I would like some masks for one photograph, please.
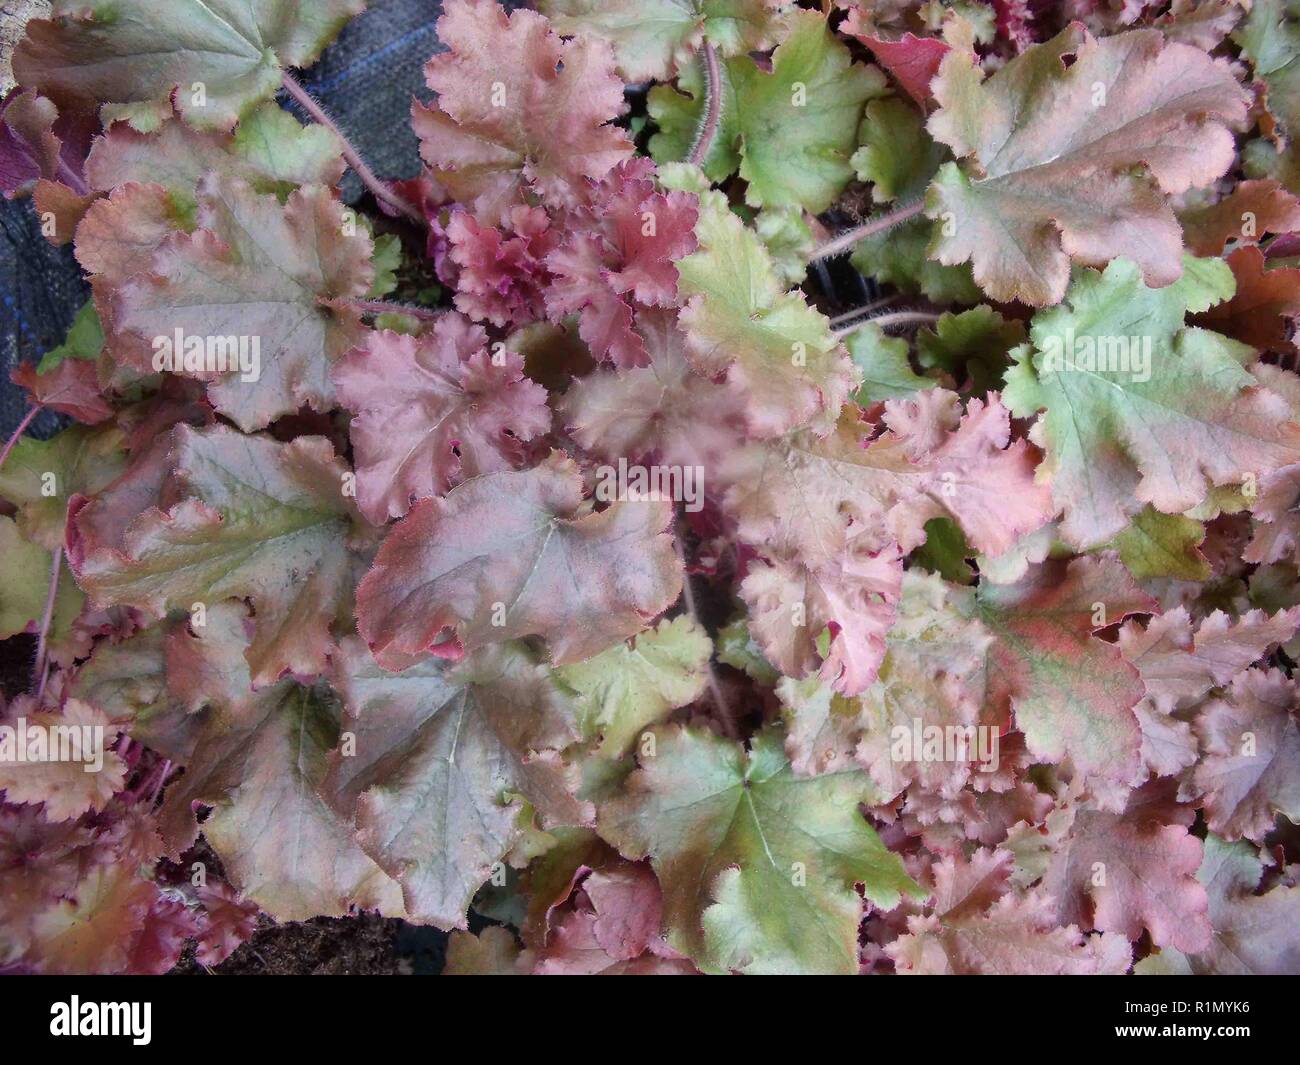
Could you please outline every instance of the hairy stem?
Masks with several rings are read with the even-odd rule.
[[[396,314],[406,315],[425,321],[437,321],[445,315],[447,311],[379,300],[370,300],[355,298],[342,298],[331,302],[351,307],[367,315]]]
[[[700,618],[695,599],[690,573],[687,567],[685,551],[685,534],[686,524],[679,512],[675,530],[674,542],[678,559],[683,571],[683,601],[688,614],[701,631],[707,631]],[[718,712],[720,724],[728,738],[739,739],[739,734],[733,716],[717,675],[711,653],[707,665],[708,682],[711,694]]]
[[[862,318],[874,311],[879,310],[896,302],[902,298],[902,293],[894,293],[853,309],[830,319],[830,325],[833,330],[851,322],[856,323]]]
[[[340,142],[345,160],[361,181],[381,202],[423,227],[427,227],[427,221],[418,209],[394,192],[378,178],[361,157],[335,122],[303,86],[286,71],[282,79],[285,90],[310,116],[313,120],[332,131]]]
[[[24,417],[6,443],[0,454],[0,468],[2,468],[10,453],[27,428],[43,408],[39,404],[32,407]]]
[[[63,557],[63,548],[59,547],[54,552],[44,613],[39,631],[34,672],[36,683],[36,696],[38,704],[43,696],[48,676],[47,662],[48,654],[48,637],[51,626]]]
[[[816,249],[810,261],[816,262],[843,254],[853,248],[859,241],[897,225],[919,214],[924,209],[924,202],[919,200],[882,215],[877,216],[827,242]]]
[[[706,40],[703,51],[706,80],[705,91],[705,107],[686,161],[697,166],[702,166],[712,148],[720,125],[723,104],[720,62],[714,46]]]
[[[862,317],[848,324],[834,327],[833,331],[836,336],[844,336],[852,333],[868,323],[877,325],[883,330],[896,327],[912,325],[932,324],[938,321],[939,315],[932,312],[912,311],[899,311],[881,315]]]

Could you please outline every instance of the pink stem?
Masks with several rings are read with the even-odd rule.
[[[335,122],[313,97],[286,70],[282,80],[284,87],[291,97],[318,123],[332,131],[340,141],[345,160],[365,186],[382,202],[423,227],[427,227],[427,221],[419,210],[397,194],[378,178],[357,152]]]
[[[37,415],[43,408],[38,404],[30,409],[9,439],[0,455],[0,468],[2,468],[10,453],[22,435]]]
[[[924,201],[918,201],[912,204],[878,216],[859,226],[829,241],[816,249],[812,257],[812,261],[819,261],[845,253],[862,240],[874,234],[893,227],[919,214],[924,209]]]
[[[910,325],[935,324],[939,319],[939,315],[931,312],[913,311],[899,311],[879,315],[862,317],[851,324],[832,328],[836,336],[843,336],[851,334],[866,324],[874,324],[883,330]]]
[[[37,682],[36,696],[38,705],[43,695],[48,677],[47,663],[48,645],[48,636],[51,625],[58,588],[64,548],[60,547],[54,551],[45,609],[38,638],[35,671]]]
[[[383,301],[352,298],[342,298],[331,302],[352,307],[367,315],[394,314],[407,315],[425,321],[436,321],[445,316],[445,311]]]
[[[703,51],[706,78],[705,97],[705,112],[686,161],[697,166],[702,166],[711,149],[720,125],[722,109],[722,88],[720,64],[716,50],[711,43],[706,42]]]

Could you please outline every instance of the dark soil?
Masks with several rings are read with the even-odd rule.
[[[208,970],[195,961],[190,948],[172,971],[172,975],[254,975],[367,975],[434,974],[441,971],[445,956],[446,933],[410,925],[400,920],[365,914],[354,917],[316,918],[305,922],[277,925],[265,918],[259,931],[220,965]]]

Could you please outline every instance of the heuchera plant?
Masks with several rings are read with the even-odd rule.
[[[454,973],[1276,973],[1300,971],[1300,735],[1294,666],[1300,651],[1300,386],[1291,329],[1300,309],[1300,10],[1287,0],[826,2],[771,0],[553,0],[508,14],[493,0],[447,0],[426,77],[434,99],[410,109],[425,168],[416,180],[379,179],[297,80],[362,1],[58,0],[17,46],[0,129],[0,177],[9,195],[29,194],[50,241],[71,244],[94,293],[63,346],[13,373],[33,402],[74,422],[48,441],[15,434],[0,457],[0,637],[36,638],[30,688],[11,694],[0,723],[0,969],[46,972],[164,972],[192,941],[205,965],[225,959],[258,923],[372,911],[450,930]],[[832,281],[871,278],[870,303],[829,320]],[[361,214],[340,199],[347,167],[367,186]],[[274,101],[281,89],[314,121],[305,126]]]

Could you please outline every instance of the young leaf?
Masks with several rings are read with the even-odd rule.
[[[1080,271],[1063,306],[1036,314],[1031,332],[1034,350],[1021,349],[1007,375],[1006,400],[1013,412],[1024,417],[1045,409],[1031,436],[1048,454],[1038,476],[1052,485],[1053,496],[1064,510],[1062,533],[1076,547],[1095,546],[1120,533],[1145,503],[1166,514],[1182,513],[1202,502],[1213,486],[1239,484],[1296,461],[1300,430],[1292,423],[1287,402],[1260,387],[1246,368],[1253,353],[1217,334],[1183,326],[1185,312],[1201,312],[1232,293],[1227,266],[1216,260],[1188,260],[1182,279],[1162,289],[1146,287],[1135,264],[1116,260],[1104,272]]]
[[[774,436],[811,422],[828,428],[854,385],[854,370],[829,328],[829,320],[811,308],[797,292],[787,292],[776,277],[769,254],[758,237],[735,216],[717,193],[702,197],[698,230],[700,250],[678,262],[680,294],[689,301],[680,318],[688,338],[688,354],[697,370],[710,377],[727,370],[729,383],[748,397],[749,431],[758,437]]]
[[[656,751],[629,780],[624,794],[601,807],[599,831],[631,859],[649,856],[664,891],[664,915],[669,945],[688,954],[704,971],[763,973],[854,973],[857,969],[857,930],[863,907],[853,884],[862,883],[868,900],[885,910],[897,905],[903,896],[923,894],[859,812],[859,803],[871,800],[872,787],[861,772],[835,773],[812,778],[794,778],[784,756],[779,732],[765,731],[754,738],[750,751],[703,731],[655,729]]]
[[[332,377],[341,403],[355,413],[350,429],[357,462],[357,501],[362,513],[375,525],[406,514],[412,500],[438,496],[467,477],[510,469],[524,459],[524,443],[548,431],[551,419],[544,389],[524,377],[521,357],[505,351],[500,362],[487,351],[487,333],[454,313],[440,318],[429,332],[418,339],[387,331],[367,333],[364,342],[335,366]]]
[[[558,404],[561,415],[577,442],[588,452],[612,462],[622,457],[630,461],[657,456],[663,463],[711,469],[744,438],[744,402],[734,389],[705,378],[692,369],[686,353],[686,341],[672,312],[649,311],[638,315],[637,329],[647,352],[650,365],[619,371],[604,367],[575,380]]]
[[[455,639],[465,651],[534,634],[545,639],[556,664],[579,662],[638,632],[680,594],[682,574],[670,538],[671,504],[637,500],[616,502],[600,513],[583,513],[581,476],[573,461],[555,451],[543,464],[526,472],[489,474],[467,482],[442,499],[422,500],[388,536],[358,591],[358,628],[385,667],[398,655],[418,654],[438,645],[444,653],[456,653]]]
[[[102,809],[125,782],[128,766],[115,751],[101,749],[103,763],[95,767],[95,750],[88,744],[81,752],[87,761],[59,756],[58,750],[48,749],[42,758],[33,749],[23,761],[10,749],[0,761],[0,790],[9,804],[43,803],[44,814],[51,821],[60,821],[78,817],[84,813]],[[56,729],[69,729],[82,737],[99,728],[103,747],[111,746],[116,734],[103,711],[76,699],[70,699],[60,712],[37,712],[34,705],[18,715],[25,723],[29,733],[34,730],[47,737],[51,745],[58,743]],[[14,743],[12,730],[6,740],[6,747]],[[11,731],[18,722],[7,722]]]
[[[449,50],[432,58],[425,69],[429,86],[437,95],[435,106],[414,105],[412,122],[421,140],[421,153],[437,181],[488,224],[500,224],[510,207],[523,202],[530,189],[557,206],[573,206],[582,200],[585,179],[599,180],[633,152],[625,132],[610,124],[624,110],[622,83],[614,73],[613,53],[603,41],[587,37],[563,42],[544,17],[524,9],[507,14],[495,0],[448,0],[438,23],[439,39]]]
[[[1181,274],[1181,229],[1163,196],[1210,184],[1233,164],[1232,127],[1244,121],[1249,100],[1228,69],[1189,45],[1166,43],[1158,30],[1137,30],[1097,40],[1076,24],[1046,43],[1031,48],[984,81],[971,53],[955,49],[944,60],[933,86],[940,108],[928,122],[931,133],[969,163],[943,166],[927,199],[927,215],[944,223],[936,227],[931,251],[944,265],[972,261],[976,281],[993,300],[1020,300],[1038,306],[1058,302],[1065,294],[1071,260],[1099,266],[1121,255],[1137,263],[1149,285],[1167,285]]]
[[[588,660],[559,668],[556,672],[560,681],[575,691],[578,716],[583,737],[596,741],[595,752],[606,758],[620,758],[629,751],[646,728],[667,719],[672,710],[691,703],[701,695],[706,687],[713,642],[688,618],[680,616],[639,634],[631,645],[619,644]]]
[[[1109,933],[1090,939],[1073,926],[1061,927],[1055,921],[1051,900],[1039,891],[1020,896],[1008,889],[1012,855],[1006,851],[977,850],[970,859],[946,856],[934,868],[935,893],[926,915],[908,917],[908,933],[884,948],[900,972],[920,974],[1045,975],[1123,975],[1131,963],[1131,948],[1122,936]]]
[[[846,536],[836,558],[818,563],[775,557],[771,563],[754,563],[741,586],[740,595],[749,608],[752,632],[766,655],[784,674],[805,677],[820,666],[819,677],[847,695],[856,695],[873,681],[885,651],[884,636],[894,621],[902,574],[902,558],[895,544],[873,550],[869,536]],[[834,636],[825,644],[821,634],[829,627]]]
[[[1279,670],[1248,670],[1238,674],[1225,696],[1212,701],[1200,710],[1194,726],[1206,754],[1191,772],[1185,791],[1203,805],[1210,830],[1230,841],[1245,836],[1261,843],[1280,813],[1293,823],[1300,820],[1300,728],[1295,717],[1296,685]]]
[[[783,16],[789,0],[544,0],[539,6],[563,35],[590,34],[606,39],[613,47],[621,76],[630,83],[650,79],[662,81],[670,78],[692,52],[698,51],[705,42],[716,47],[724,57],[769,49],[784,26]]]
[[[620,165],[592,192],[592,205],[569,222],[579,232],[547,255],[545,264],[554,274],[546,291],[546,306],[553,322],[577,311],[581,316],[580,334],[597,360],[607,358],[622,367],[645,365],[647,354],[643,343],[632,327],[634,309],[644,306],[669,307],[677,305],[678,271],[674,262],[696,250],[695,228],[698,216],[696,197],[682,191],[658,192],[653,181],[654,168],[646,159]]]
[[[869,49],[873,56],[915,102],[925,108],[931,98],[930,85],[950,47],[945,41],[931,37],[919,37],[909,31],[896,40],[890,40],[857,31],[860,27],[855,27],[855,20],[851,17],[845,29]]]
[[[954,518],[977,549],[996,553],[1009,548],[1020,534],[1037,528],[1051,515],[1046,493],[1033,483],[1033,455],[1022,441],[1010,441],[1009,416],[995,395],[986,403],[972,399],[964,414],[955,393],[933,390],[886,403],[885,431],[869,440],[868,428],[850,414],[842,417],[834,432],[822,439],[805,432],[749,447],[735,457],[724,472],[728,485],[727,508],[738,517],[741,537],[767,551],[785,552],[811,563],[834,559],[850,519],[872,537],[889,536],[909,552],[923,541],[925,522],[938,515]]]
[[[787,726],[787,749],[794,771],[801,775],[840,771],[858,764],[867,771],[886,802],[892,799],[911,783],[953,798],[970,776],[977,751],[972,742],[968,761],[925,761],[919,749],[902,758],[894,749],[895,730],[902,727],[910,737],[916,723],[941,727],[979,725],[983,701],[985,657],[992,638],[978,619],[964,618],[947,599],[947,588],[940,578],[913,570],[903,576],[897,620],[886,636],[885,651],[877,679],[856,698],[841,696],[815,680],[795,681],[785,677],[777,686]]]

